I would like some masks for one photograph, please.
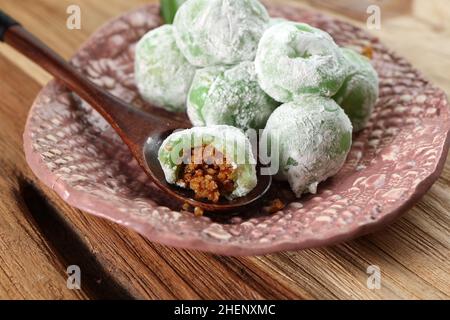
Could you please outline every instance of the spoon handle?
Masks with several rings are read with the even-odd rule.
[[[0,41],[4,42],[4,36],[7,30],[11,27],[16,25],[20,25],[19,23],[2,11],[0,9]]]
[[[162,121],[157,115],[152,115],[131,107],[126,103],[120,99],[115,97],[102,88],[90,81],[60,56],[25,29],[16,21],[0,10],[0,40],[11,46],[47,71],[56,78],[61,81],[70,89],[75,92],[95,109],[110,123],[120,136],[124,139],[131,136],[135,137],[140,135],[134,132],[145,121],[146,125],[156,124]]]

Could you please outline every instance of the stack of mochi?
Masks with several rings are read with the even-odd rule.
[[[352,143],[352,133],[363,129],[367,123],[378,96],[378,76],[368,59],[351,49],[339,47],[328,33],[303,23],[270,17],[264,6],[258,0],[188,0],[179,8],[172,25],[164,25],[147,33],[138,43],[136,49],[135,74],[137,86],[143,98],[155,106],[175,112],[186,112],[195,128],[185,131],[185,135],[231,131],[237,136],[236,127],[242,134],[241,139],[248,150],[248,142],[243,131],[250,129],[264,129],[269,138],[276,134],[279,145],[277,178],[288,181],[294,193],[299,197],[306,192],[315,193],[319,183],[336,174],[344,163]],[[180,138],[184,131],[168,137],[160,151],[159,160],[169,182],[176,183],[176,176],[180,167],[169,159],[167,153]],[[243,196],[252,190],[256,184],[256,172],[245,168],[245,176],[235,178],[241,184],[236,196]]]

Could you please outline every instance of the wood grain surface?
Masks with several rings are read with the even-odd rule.
[[[446,165],[441,178],[412,210],[383,231],[332,247],[255,257],[233,258],[171,248],[151,243],[136,233],[104,220],[90,216],[66,204],[35,178],[25,162],[22,146],[22,134],[28,110],[40,89],[51,79],[49,75],[4,45],[0,45],[0,299],[87,299],[110,298],[139,299],[313,299],[317,298],[346,299],[450,299],[450,214],[450,160]],[[382,28],[372,32],[389,46],[408,59],[429,78],[450,93],[450,3],[445,0],[415,0],[401,8],[397,14],[382,15]],[[94,30],[109,19],[132,8],[149,2],[142,0],[24,0],[18,1],[0,0],[0,8],[14,17],[64,57],[69,58]],[[66,29],[67,7],[71,4],[79,4],[82,14],[82,30],[70,30]],[[82,273],[81,290],[68,290],[66,268],[70,265],[79,265]],[[367,287],[368,265],[377,265],[381,271],[381,288],[372,290]],[[342,18],[363,26],[363,22],[349,19],[358,15],[352,14]],[[334,15],[331,6],[321,9]],[[297,5],[310,6],[314,0]]]

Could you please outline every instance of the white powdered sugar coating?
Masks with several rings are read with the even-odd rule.
[[[352,124],[342,109],[332,99],[320,96],[304,95],[295,102],[288,103],[281,106],[272,114],[266,125],[265,134],[271,134],[271,144],[279,143],[279,171],[277,175],[278,179],[288,181],[294,193],[299,197],[306,192],[315,193],[318,184],[337,173],[343,165],[351,146],[352,138]]]
[[[187,94],[195,74],[196,68],[189,64],[177,47],[173,33],[173,26],[169,25],[164,25],[147,33],[138,43],[136,47],[135,66],[135,77],[138,88],[143,98],[154,105],[172,111],[184,111]]]
[[[341,88],[333,98],[344,110],[349,117],[353,125],[354,132],[362,130],[368,122],[379,95],[379,83],[378,74],[371,64],[369,59],[355,51],[348,48],[342,48],[341,50],[350,67],[350,73]]]
[[[255,63],[259,82],[264,91],[277,101],[284,102],[295,101],[298,96],[304,94],[318,94],[326,96],[332,96],[339,90],[348,72],[346,62],[334,41],[328,33],[305,24],[286,21],[277,23],[265,31],[258,47]]]
[[[252,62],[243,62],[238,65],[229,69],[225,69],[220,67],[213,67],[197,72],[188,96],[187,109],[193,125],[218,125],[222,124],[231,125],[246,130],[250,128],[255,129],[262,129],[273,111],[279,104],[269,97],[260,87],[257,80],[254,63]]]
[[[230,65],[245,61],[250,61],[254,59],[257,46],[269,20],[269,16],[263,5],[258,0],[189,0],[180,7],[174,21],[176,41],[180,49],[191,64],[201,67],[224,64]]]
[[[269,28],[275,25],[285,22],[290,21],[284,18],[279,17],[269,18],[269,23],[267,24],[267,28]]]
[[[163,143],[159,151],[158,158],[168,183],[175,184],[178,179],[179,169],[181,164],[176,162],[180,159],[180,151],[187,150],[201,146],[210,145],[225,155],[228,164],[232,165],[235,169],[236,178],[235,183],[235,189],[228,198],[232,199],[244,196],[250,192],[257,185],[256,166],[256,161],[252,151],[252,146],[242,130],[231,126],[223,125],[206,127],[196,127],[189,129],[178,131],[170,135]]]

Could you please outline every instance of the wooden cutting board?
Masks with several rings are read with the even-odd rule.
[[[67,205],[33,176],[25,161],[22,146],[22,134],[28,110],[41,87],[50,80],[50,76],[4,45],[0,46],[0,298],[37,299],[155,298],[283,299],[339,298],[343,299],[432,298],[450,298],[450,161],[446,164],[442,177],[415,207],[384,231],[333,247],[269,255],[262,257],[232,258],[170,248],[150,243],[136,233],[104,220],[90,216]],[[395,14],[385,14],[381,29],[372,31],[388,45],[407,58],[427,76],[446,91],[450,93],[450,23],[450,4],[447,0],[421,1],[408,1],[408,10],[383,8],[383,10],[395,10]],[[150,2],[142,0],[100,0],[24,0],[18,1],[0,0],[0,7],[14,17],[67,59],[89,35],[105,21],[129,9]],[[82,30],[66,29],[67,7],[75,3],[81,7]],[[81,290],[68,290],[66,269],[70,265],[78,265],[81,269]],[[381,289],[369,289],[367,285],[367,267],[377,265],[381,272]],[[322,9],[335,15],[348,13],[328,5]],[[360,15],[354,23],[364,26],[364,16]],[[308,1],[299,5],[311,6],[314,2]]]

